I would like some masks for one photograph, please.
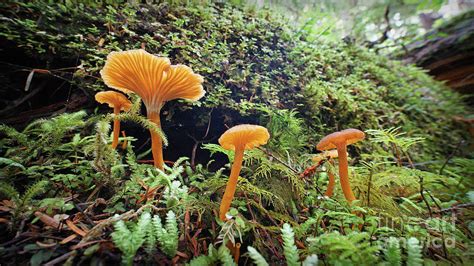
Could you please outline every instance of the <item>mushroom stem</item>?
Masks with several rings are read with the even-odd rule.
[[[230,208],[236,190],[236,186],[238,181],[238,177],[242,166],[244,151],[245,146],[235,147],[235,152],[234,161],[232,165],[231,173],[222,199],[220,207],[219,216],[222,221],[226,220],[226,214]]]
[[[328,169],[328,171],[329,183],[326,191],[324,195],[328,197],[330,197],[334,194],[333,193],[335,186],[335,177],[333,171],[332,173],[332,169]],[[331,160],[328,162],[332,165],[333,165],[332,160]]]
[[[341,185],[344,195],[347,201],[350,203],[356,199],[351,189],[349,180],[348,171],[347,150],[346,143],[344,142],[345,143],[340,143],[336,145],[339,157],[338,156],[339,162],[339,173]]]
[[[118,143],[119,134],[120,130],[120,120],[115,117],[114,119],[113,128],[113,135],[112,148],[114,149],[117,147]],[[114,107],[114,114],[115,116],[119,115],[120,111],[120,107],[118,106],[119,107]]]
[[[151,139],[152,145],[152,151],[154,163],[154,166],[161,170],[163,170],[164,162],[163,158],[162,145],[162,140],[160,135],[152,130],[150,130]],[[159,127],[161,128],[161,125],[159,112],[149,112],[148,115],[148,119],[154,123]]]

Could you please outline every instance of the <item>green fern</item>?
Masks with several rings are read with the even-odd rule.
[[[122,265],[132,265],[134,257],[139,248],[142,246],[146,239],[147,232],[151,222],[151,214],[144,212],[140,217],[137,223],[132,225],[131,227],[127,227],[124,221],[121,220],[115,223],[114,227],[115,229],[111,236],[112,236],[112,240],[115,245],[122,253]]]
[[[236,264],[228,248],[224,245],[221,245],[218,250],[211,244],[208,249],[208,255],[201,255],[191,260],[187,265],[192,266],[205,266],[214,265],[218,263],[220,264],[218,265],[228,265],[235,266]]]
[[[400,266],[402,262],[401,256],[401,252],[400,248],[399,241],[398,239],[394,237],[390,237],[387,241],[387,246],[385,250],[384,248],[384,257],[390,266]]]
[[[175,215],[173,211],[169,211],[167,214],[165,227],[163,227],[161,219],[158,215],[154,215],[151,224],[153,229],[148,231],[154,235],[150,240],[156,238],[160,245],[161,250],[169,257],[174,257],[177,251],[178,247],[179,234],[177,220]],[[151,241],[147,244],[149,245],[148,249],[154,248],[150,246],[154,244]]]
[[[229,250],[225,245],[221,245],[218,250],[217,252],[217,256],[222,265],[236,266],[236,264],[234,261],[234,259],[231,254]]]
[[[263,256],[254,248],[250,246],[249,245],[247,249],[250,257],[253,261],[254,264],[258,266],[267,266],[269,265]]]
[[[285,223],[283,226],[281,230],[283,242],[284,256],[285,254],[286,261],[288,266],[296,266],[300,265],[299,260],[299,256],[297,248],[295,244],[294,235],[294,234],[293,230],[289,224]]]
[[[417,238],[412,237],[407,240],[406,246],[407,244],[407,260],[406,262],[407,266],[421,266],[423,265],[422,252],[422,248]]]
[[[113,120],[115,118],[119,119],[121,121],[130,121],[136,123],[145,128],[149,130],[153,131],[158,134],[161,138],[164,146],[168,146],[168,140],[165,134],[161,128],[154,123],[149,120],[145,117],[142,116],[137,113],[128,112],[124,112],[118,115],[110,114],[108,117],[109,120]]]
[[[20,145],[24,146],[28,146],[29,142],[28,137],[27,135],[18,131],[14,128],[6,125],[1,124],[0,127],[0,133],[3,133],[8,139],[9,137],[9,142],[16,142]]]
[[[376,143],[382,143],[388,145],[394,144],[398,147],[402,149],[403,151],[407,151],[409,147],[421,142],[425,139],[421,137],[405,137],[406,132],[399,132],[401,127],[391,127],[391,128],[379,130],[366,130],[366,132],[373,136],[371,140]]]
[[[325,233],[317,237],[311,237],[307,239],[310,244],[307,251],[311,254],[320,254],[325,256],[326,260],[329,264],[336,264],[343,265],[347,264],[362,265],[376,264],[379,259],[377,255],[381,247],[375,242],[369,241],[370,235],[365,232],[352,232],[346,235],[342,235],[337,231],[328,233]]]
[[[9,184],[4,182],[0,182],[0,195],[3,195],[10,199],[15,200],[17,201],[19,198],[20,197],[19,193],[16,189],[16,188]]]

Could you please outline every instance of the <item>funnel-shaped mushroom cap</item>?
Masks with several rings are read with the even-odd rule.
[[[224,149],[231,150],[235,150],[236,147],[242,146],[246,147],[243,149],[252,149],[261,145],[266,144],[270,136],[268,130],[264,127],[256,125],[242,124],[233,127],[227,130],[219,139],[219,143]]]
[[[118,92],[112,91],[105,91],[101,92],[98,92],[95,96],[96,101],[102,104],[106,103],[112,108],[119,108],[120,110],[129,111],[132,106],[131,102],[128,100],[126,96]]]
[[[107,86],[117,89],[126,93],[134,92],[140,96],[147,107],[153,111],[159,110],[164,102],[171,100],[180,98],[195,101],[201,98],[205,93],[202,86],[203,78],[199,75],[194,73],[189,67],[182,65],[170,65],[169,58],[157,57],[149,53],[142,49],[119,52],[113,52],[108,55],[104,68],[100,72],[103,79]]]
[[[359,130],[355,129],[348,129],[330,134],[323,138],[317,145],[317,149],[322,151],[323,150],[335,149],[337,145],[337,144],[342,143],[346,143],[344,144],[349,145],[357,142],[364,139],[365,137],[365,133]]]

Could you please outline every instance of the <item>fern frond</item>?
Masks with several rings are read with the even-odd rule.
[[[219,260],[220,261],[222,265],[232,265],[236,266],[236,264],[229,250],[225,245],[221,245],[218,250],[217,253]]]
[[[146,234],[149,230],[149,228],[151,221],[151,215],[145,211],[140,217],[137,223],[132,225],[130,230],[122,220],[117,221],[114,225],[114,232],[111,234],[112,240],[117,248],[123,253],[122,258],[122,264],[127,265],[133,265],[133,259],[138,249],[142,246],[146,239]]]
[[[254,248],[250,246],[249,245],[247,249],[250,257],[253,261],[254,264],[258,266],[267,266],[269,265],[263,256]]]
[[[208,250],[208,255],[201,255],[198,257],[197,257],[190,261],[189,265],[188,263],[187,265],[194,266],[207,266],[215,264],[219,259],[218,255],[218,251],[216,250],[212,244],[210,244]]]
[[[289,224],[285,223],[282,229],[281,230],[282,234],[283,244],[284,253],[286,260],[288,266],[296,266],[300,265],[298,261],[299,261],[299,256],[297,248],[295,244],[294,235],[294,234],[293,230]]]
[[[30,186],[26,191],[21,197],[20,201],[22,202],[21,204],[22,206],[29,205],[31,202],[33,198],[42,193],[45,191],[47,184],[48,186],[48,181],[46,180],[43,180],[39,181]]]
[[[14,186],[4,182],[0,182],[0,195],[4,195],[5,196],[9,199],[17,200],[19,197],[19,193]]]
[[[154,215],[152,222],[153,228],[154,226],[153,233],[155,234],[158,241],[161,249],[167,256],[172,257],[176,254],[178,247],[179,234],[178,227],[177,219],[173,211],[169,211],[167,214],[165,227],[162,224],[161,219],[158,215]]]
[[[28,139],[27,135],[16,130],[15,128],[7,126],[7,125],[0,124],[0,133],[2,133],[6,135],[10,140],[14,140],[15,141],[19,144],[23,146],[27,146],[28,144]]]
[[[423,265],[422,252],[422,248],[417,238],[412,237],[407,240],[407,260],[406,262],[407,266],[421,266]]]
[[[384,256],[389,265],[394,266],[400,266],[402,262],[401,256],[401,252],[400,248],[399,241],[398,239],[394,237],[390,237],[387,242],[387,246],[385,250],[384,251]]]
[[[116,118],[120,120],[121,121],[130,121],[136,123],[149,130],[153,131],[158,134],[161,138],[164,146],[168,146],[168,140],[165,134],[161,128],[157,125],[141,115],[129,112],[125,112],[118,115],[110,114],[109,114],[107,119],[112,120]]]

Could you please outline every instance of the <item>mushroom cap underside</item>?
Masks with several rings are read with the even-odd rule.
[[[106,103],[112,108],[119,107],[121,111],[122,110],[127,111],[132,107],[132,103],[130,102],[126,96],[121,93],[113,91],[104,91],[96,93],[95,97],[96,101],[102,104]]]
[[[202,86],[203,77],[195,73],[188,67],[184,65],[171,65],[170,60],[164,57],[158,57],[151,54],[142,49],[119,52],[113,52],[108,55],[104,68],[100,72],[105,84],[110,87],[121,91],[125,93],[137,93],[148,107],[155,106],[161,106],[164,102],[179,98],[194,101],[198,100],[204,96],[205,92]]]
[[[337,148],[336,144],[340,143],[344,143],[348,145],[352,144],[364,139],[365,137],[365,133],[357,129],[354,129],[350,128],[352,129],[347,129],[337,132],[332,133],[323,138],[316,146],[318,150],[326,150],[333,149]]]
[[[244,146],[244,149],[252,149],[261,145],[266,144],[270,136],[268,130],[264,127],[256,125],[242,124],[233,127],[224,132],[219,139],[219,143],[224,149],[229,150],[235,150],[236,147],[240,146]]]
[[[328,150],[319,154],[315,155],[312,159],[313,162],[318,163],[322,160],[323,160],[329,157],[330,158],[336,158],[338,157],[338,153],[336,149],[332,149],[334,150]]]

